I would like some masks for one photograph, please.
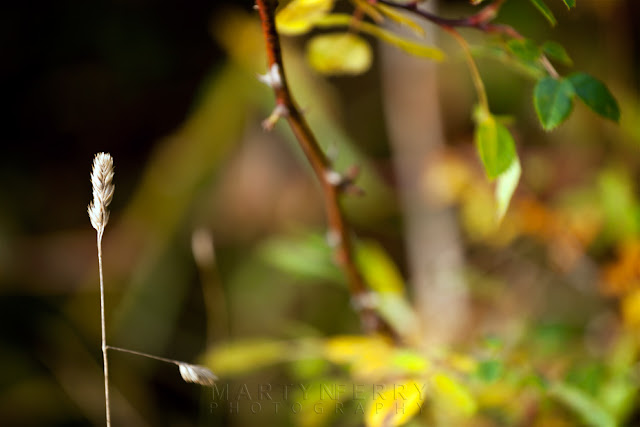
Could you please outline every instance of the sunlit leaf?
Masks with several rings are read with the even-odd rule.
[[[385,354],[391,352],[391,347],[388,341],[382,337],[376,336],[342,335],[330,338],[325,342],[325,357],[330,361],[337,364],[351,363],[360,360],[367,352],[379,352]]]
[[[399,36],[391,32],[385,30],[375,25],[370,24],[366,22],[359,22],[356,26],[358,30],[378,38],[381,40],[397,47],[412,55],[429,59],[440,61],[444,59],[444,53],[439,49],[421,44]],[[350,26],[353,22],[351,15],[335,14],[331,14],[324,17],[317,22],[315,26],[322,27]]]
[[[594,427],[616,427],[617,423],[610,413],[609,413],[596,401],[589,395],[583,391],[570,385],[560,383],[554,385],[549,392],[551,396],[565,405],[577,414],[583,421],[587,425]]]
[[[542,14],[549,22],[552,26],[554,26],[558,23],[555,17],[543,0],[530,0],[532,3]]]
[[[377,23],[380,23],[384,21],[384,17],[377,7],[370,3],[366,0],[351,0],[357,8],[361,10],[374,21]]]
[[[564,47],[557,43],[552,41],[546,41],[542,46],[542,50],[544,54],[553,59],[565,65],[572,65],[573,62],[564,48]]]
[[[371,289],[381,293],[388,292],[399,294],[404,293],[404,281],[394,262],[382,247],[381,245],[374,241],[368,241],[357,244],[356,257],[357,263],[364,277],[365,281]]]
[[[393,8],[378,2],[375,6],[386,16],[393,21],[412,30],[416,34],[419,36],[424,36],[425,32],[423,28],[418,24],[410,18],[397,11]]]
[[[330,75],[360,74],[368,70],[372,62],[372,53],[371,48],[367,42],[361,37],[350,33],[342,33],[338,34],[325,34],[316,36],[307,44],[307,58],[312,67],[323,74]]]
[[[379,336],[337,336],[329,339],[325,342],[324,357],[330,362],[341,365],[346,365],[350,370],[352,377],[359,379],[366,379],[369,381],[376,381],[385,377],[394,372],[396,368],[391,363],[394,352],[394,348],[386,338]]]
[[[276,18],[276,25],[279,33],[287,35],[296,35],[303,34],[312,29],[316,22],[331,10],[333,6],[334,0],[294,0],[277,13]]]
[[[475,142],[486,173],[490,179],[496,178],[510,167],[517,157],[515,149],[515,143],[512,136],[505,126],[495,120],[491,114],[485,113],[476,114],[476,121]]]
[[[404,374],[423,374],[427,372],[430,367],[430,364],[428,360],[420,354],[414,351],[407,349],[399,349],[394,352],[392,360],[393,365],[399,368],[400,372]]]
[[[618,122],[620,118],[620,112],[617,102],[606,86],[601,82],[593,77],[585,73],[576,73],[569,76],[568,79],[573,86],[578,97],[590,108],[595,112],[606,118]]]
[[[477,404],[473,396],[468,388],[447,374],[441,373],[436,373],[431,379],[435,399],[439,406],[445,411],[454,413],[459,416],[468,417],[474,414],[477,409]]]
[[[272,364],[287,360],[290,352],[289,346],[285,343],[277,341],[263,340],[248,340],[224,344],[213,349],[208,352],[205,357],[206,365],[220,376],[237,374],[248,372],[268,366]]]
[[[405,382],[386,385],[384,391],[375,394],[369,405],[365,418],[365,425],[368,427],[389,427],[400,426],[406,423],[417,413],[422,409],[422,405],[425,397],[425,389],[424,384],[414,380]]]
[[[625,324],[632,327],[636,327],[640,325],[640,290],[637,289],[624,296],[621,302],[621,309],[623,317]]]
[[[550,77],[545,77],[538,81],[534,89],[534,105],[539,119],[544,129],[548,131],[553,129],[563,122],[569,115],[572,109],[574,92],[572,84],[568,81],[564,79],[560,80]]]
[[[563,1],[569,10],[570,9],[576,6],[576,0],[563,0]]]
[[[501,221],[506,213],[513,195],[517,187],[521,174],[521,166],[516,154],[516,157],[509,168],[498,176],[496,183],[495,196],[497,203],[497,215],[498,221]]]

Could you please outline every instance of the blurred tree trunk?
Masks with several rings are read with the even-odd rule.
[[[468,315],[467,288],[462,276],[464,264],[455,214],[449,209],[429,207],[421,187],[422,176],[429,157],[444,146],[437,87],[436,64],[427,60],[410,56],[395,47],[381,43],[382,75],[385,112],[404,217],[410,279],[414,289],[415,301],[425,345],[450,343],[460,337]],[[425,25],[426,36],[425,44],[434,45],[437,28],[432,25]],[[435,2],[428,2],[431,9],[435,8]]]

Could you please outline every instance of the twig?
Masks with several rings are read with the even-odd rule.
[[[335,255],[337,261],[345,273],[354,305],[359,312],[363,328],[367,331],[379,330],[387,325],[379,317],[372,306],[366,302],[371,300],[363,279],[355,263],[349,231],[339,201],[341,186],[330,179],[336,173],[333,169],[331,163],[323,152],[293,97],[289,89],[285,75],[279,38],[275,24],[275,9],[277,5],[277,0],[256,0],[261,21],[263,34],[266,45],[267,61],[269,73],[263,80],[267,82],[274,92],[276,99],[276,107],[274,111],[287,112],[280,115],[286,118],[290,127],[293,132],[312,167],[322,187],[327,214],[329,243],[334,245]]]
[[[422,17],[422,18],[435,24],[451,34],[455,34],[454,28],[472,28],[490,34],[501,34],[522,41],[525,37],[512,27],[504,24],[497,24],[492,22],[497,15],[500,8],[506,0],[497,0],[491,4],[485,7],[477,13],[464,18],[454,19],[441,17],[418,7],[419,2],[415,1],[411,1],[406,3],[399,3],[388,0],[376,0],[376,2],[398,9],[402,9]],[[540,60],[542,65],[552,77],[556,78],[560,77],[558,73],[545,55],[541,55]]]

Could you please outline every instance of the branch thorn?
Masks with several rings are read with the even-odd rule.
[[[268,118],[263,121],[262,124],[263,129],[267,131],[271,131],[274,127],[277,122],[280,118],[289,114],[289,111],[287,107],[281,104],[277,104],[276,106]]]
[[[263,75],[259,74],[257,76],[258,80],[271,88],[275,90],[282,88],[282,79],[279,68],[278,64],[273,64],[270,68],[267,73]]]

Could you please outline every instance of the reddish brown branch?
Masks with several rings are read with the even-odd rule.
[[[278,0],[257,0],[256,3],[260,16],[267,55],[268,74],[265,79],[274,91],[276,99],[276,108],[287,121],[312,167],[322,187],[328,222],[328,242],[334,247],[336,260],[345,273],[354,304],[360,315],[363,327],[367,331],[378,330],[386,326],[371,305],[367,303],[369,294],[355,262],[349,229],[339,202],[340,193],[344,188],[341,182],[335,179],[336,173],[332,168],[331,163],[321,149],[316,139],[294,99],[289,89],[283,65],[281,47],[275,24],[275,10]]]

